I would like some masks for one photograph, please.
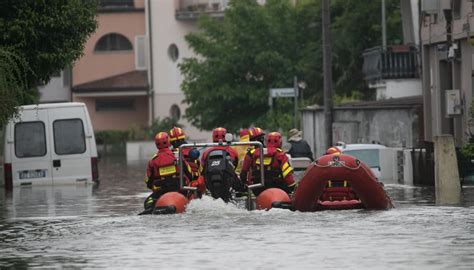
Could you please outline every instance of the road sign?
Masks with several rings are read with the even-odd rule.
[[[295,89],[293,88],[274,88],[270,89],[270,96],[271,98],[288,97],[295,97]]]

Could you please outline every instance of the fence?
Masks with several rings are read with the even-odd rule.
[[[435,181],[434,170],[434,143],[425,142],[424,147],[420,148],[413,148],[411,152],[412,163],[413,173],[413,184],[416,185],[434,186]]]

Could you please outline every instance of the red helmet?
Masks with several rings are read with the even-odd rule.
[[[170,146],[170,139],[167,133],[165,132],[160,132],[156,134],[155,139],[155,144],[158,149],[162,149],[167,148]]]
[[[170,131],[169,133],[170,137],[170,142],[173,142],[177,140],[182,140],[186,139],[186,136],[184,132],[181,128],[177,127],[173,127]]]
[[[249,130],[250,140],[253,141],[257,140],[259,138],[264,136],[265,135],[264,131],[260,128],[256,127],[254,127]]]
[[[280,148],[282,144],[282,137],[280,133],[278,132],[272,132],[268,134],[266,138],[266,145],[267,147],[271,147]]]
[[[225,142],[225,136],[227,132],[225,128],[219,127],[217,128],[215,128],[212,132],[212,136],[213,142],[218,142],[220,141]]]
[[[247,129],[244,129],[240,130],[239,134],[240,136],[240,141],[249,141],[249,130]]]
[[[341,154],[341,151],[336,147],[331,147],[327,149],[326,154]]]

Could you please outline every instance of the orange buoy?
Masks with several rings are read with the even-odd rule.
[[[287,193],[282,190],[278,188],[269,188],[264,191],[257,196],[256,201],[256,207],[259,211],[264,209],[268,210],[272,208],[273,207],[273,203],[278,202],[291,203],[291,201]]]
[[[182,213],[185,211],[185,207],[188,203],[189,202],[187,198],[183,195],[181,193],[175,192],[168,192],[163,195],[157,200],[156,205],[155,203],[156,208],[163,208],[170,207],[174,206],[175,209],[175,213]]]

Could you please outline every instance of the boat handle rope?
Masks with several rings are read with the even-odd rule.
[[[339,163],[339,165],[337,166],[332,166],[331,164],[323,165],[318,164],[318,160],[317,160],[314,162],[315,166],[322,168],[333,167],[343,167],[350,170],[359,170],[357,169],[361,168],[361,163],[357,158],[356,160],[357,165],[356,167],[352,167],[348,166],[343,163]]]

